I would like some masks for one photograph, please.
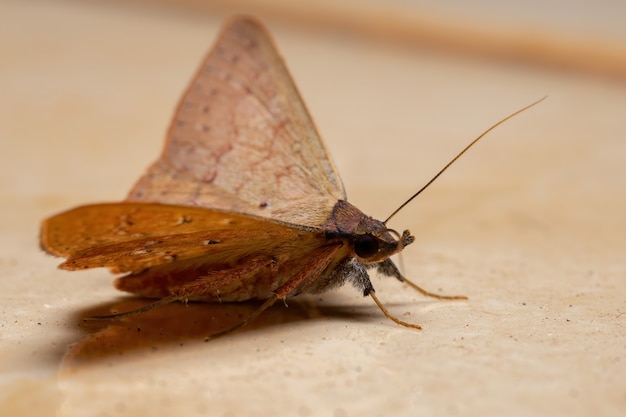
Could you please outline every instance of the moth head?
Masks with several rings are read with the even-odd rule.
[[[354,234],[351,240],[352,248],[354,255],[361,263],[368,264],[381,262],[393,255],[401,251],[415,240],[407,229],[401,235],[393,229],[384,228],[376,231],[369,231],[362,233]]]
[[[401,235],[394,230],[389,228],[382,222],[364,214],[353,205],[344,200],[339,200],[333,208],[323,227],[328,236],[338,236],[349,241],[352,256],[364,264],[378,263],[403,250],[406,246],[414,241],[414,238],[407,229]]]

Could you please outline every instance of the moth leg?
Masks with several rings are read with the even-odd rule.
[[[354,286],[362,290],[364,296],[370,296],[386,317],[399,325],[420,330],[421,326],[417,324],[406,322],[397,318],[386,309],[375,294],[375,291],[368,274],[366,270],[367,266],[360,263],[353,259],[343,265],[343,273],[347,274]]]
[[[86,321],[122,319],[128,317],[144,313],[164,305],[179,301],[187,302],[191,298],[199,293],[206,292],[210,290],[217,289],[222,285],[226,284],[234,279],[240,279],[245,275],[255,271],[258,269],[272,264],[272,261],[265,258],[250,259],[245,266],[226,271],[226,273],[220,271],[209,276],[204,276],[188,283],[177,289],[173,290],[171,294],[145,306],[138,309],[125,312],[107,315],[92,316],[84,319]]]
[[[84,318],[84,321],[109,320],[125,318],[131,316],[144,313],[164,305],[169,304],[173,302],[184,300],[184,297],[177,295],[170,295],[138,309],[126,312],[107,315],[100,315]]]
[[[279,297],[274,295],[264,302],[258,309],[253,312],[246,318],[242,321],[235,325],[225,330],[217,332],[205,337],[205,342],[217,337],[225,335],[234,331],[248,324],[258,317],[261,313],[271,306],[277,301]]]
[[[390,313],[379,300],[375,294],[375,290],[371,290],[369,295],[374,301],[386,317],[396,323],[403,326],[420,330],[423,328],[420,325],[403,321],[397,318]]]
[[[401,282],[405,283],[415,290],[419,292],[423,295],[429,297],[446,300],[465,300],[468,298],[462,295],[450,296],[442,295],[430,292],[422,288],[416,284],[404,277],[396,266],[391,259],[387,259],[375,265],[378,272],[386,276],[394,277]]]
[[[332,246],[323,248],[314,253],[310,257],[313,261],[304,266],[296,275],[280,287],[276,289],[271,297],[245,319],[231,328],[218,332],[206,337],[205,341],[221,336],[225,335],[248,324],[260,315],[264,311],[275,303],[279,299],[283,300],[287,297],[295,293],[309,280],[319,277],[332,261],[334,255],[339,247]]]
[[[176,288],[170,288],[171,293],[177,295],[183,299],[198,300],[206,300],[205,297],[211,297],[210,302],[216,299],[221,301],[221,297],[220,290],[223,290],[233,283],[240,282],[245,282],[246,278],[251,278],[258,274],[266,268],[269,268],[269,273],[274,274],[273,267],[275,262],[271,257],[265,256],[256,256],[245,259],[240,266],[214,271],[210,271],[199,277]]]

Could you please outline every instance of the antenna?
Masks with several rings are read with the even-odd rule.
[[[470,143],[449,162],[435,175],[420,189],[396,209],[382,224],[385,224],[402,209],[427,188],[444,172],[464,154],[468,150],[488,133],[508,120],[539,103],[547,98],[545,95],[544,97],[526,106],[502,119],[490,127],[486,130]]]

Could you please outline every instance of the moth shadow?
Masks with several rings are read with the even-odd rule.
[[[261,305],[263,301],[252,301],[236,303],[173,303],[156,308],[147,312],[119,319],[103,320],[84,320],[90,317],[135,310],[150,304],[152,300],[131,297],[121,299],[75,312],[74,319],[88,336],[69,347],[64,360],[68,364],[77,364],[95,362],[111,357],[133,352],[152,351],[167,347],[206,340],[209,336],[231,328],[249,317]],[[332,297],[324,296],[324,303],[314,296],[302,296],[288,299],[288,307],[279,302],[269,308],[247,325],[231,333],[242,334],[258,332],[270,327],[283,325],[289,323],[328,319],[355,321],[371,319],[373,310],[343,304]]]

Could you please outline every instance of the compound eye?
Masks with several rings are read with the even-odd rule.
[[[370,257],[374,255],[378,252],[379,246],[379,242],[377,238],[369,234],[365,234],[357,237],[354,242],[354,250],[356,254],[360,257],[365,259]]]

